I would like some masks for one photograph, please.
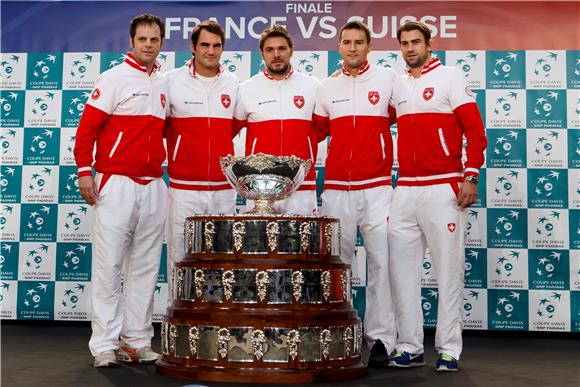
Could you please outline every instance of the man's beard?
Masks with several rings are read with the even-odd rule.
[[[281,75],[282,75],[288,72],[289,66],[289,64],[283,64],[285,65],[278,69],[276,69],[270,66],[267,66],[268,71],[272,74]]]

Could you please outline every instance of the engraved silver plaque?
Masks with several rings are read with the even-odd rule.
[[[321,361],[322,354],[321,351],[321,340],[320,342],[321,329],[313,327],[305,327],[299,329],[300,340],[299,351],[299,358],[300,362],[310,362]]]
[[[189,333],[189,325],[179,324],[175,324],[176,332],[176,337],[175,356],[177,357],[186,358],[190,356]]]
[[[243,240],[243,245],[242,249],[245,254],[268,254],[267,237],[267,221],[263,220],[257,221],[245,220],[245,236]]]
[[[304,282],[302,286],[301,302],[313,304],[322,302],[322,283],[321,279],[322,271],[319,269],[303,269],[302,272],[304,278]]]
[[[214,225],[215,235],[214,233],[213,251],[216,253],[225,253],[230,254],[234,252],[233,230],[233,226],[234,222],[230,220],[215,220]]]
[[[204,277],[202,299],[202,301],[207,302],[214,302],[219,303],[223,302],[224,292],[222,281],[223,269],[203,269]]]
[[[329,302],[334,303],[339,303],[344,302],[343,287],[342,283],[343,271],[342,269],[332,269],[328,272],[330,272],[330,285]]]
[[[345,327],[329,327],[330,334],[329,353],[329,360],[341,360],[346,358],[345,349],[345,340],[344,342],[345,334]]]
[[[321,229],[321,224],[318,220],[314,222],[310,222],[310,241],[309,252],[312,254],[323,254],[322,242]]]
[[[268,327],[264,329],[265,340],[264,349],[263,362],[280,363],[288,361],[289,357],[290,330],[286,328],[272,328]],[[296,342],[295,353],[293,358],[297,356],[298,345]],[[295,337],[299,338],[299,334],[296,330]]]
[[[227,353],[228,361],[235,362],[252,362],[254,357],[253,340],[252,342],[253,334],[253,329],[250,327],[229,327],[229,345]]]
[[[281,269],[279,270],[268,270],[269,282],[267,301],[270,304],[288,304],[292,303],[292,271],[289,269]]]
[[[299,222],[295,221],[290,221],[280,220],[278,222],[280,230],[278,241],[278,252],[284,254],[299,254],[301,251],[301,243],[299,226]]]
[[[218,347],[217,343],[218,339],[218,333],[219,327],[215,326],[198,326],[199,334],[199,338],[198,345],[197,358],[201,360],[209,360],[214,361],[218,360]]]
[[[233,270],[236,280],[233,289],[233,303],[256,303],[257,299],[256,276],[257,270],[253,269],[237,269]]]
[[[168,328],[168,324],[166,321],[162,321],[161,326],[160,339],[161,337],[161,351],[163,355],[169,355],[168,348],[168,339],[167,334]]]

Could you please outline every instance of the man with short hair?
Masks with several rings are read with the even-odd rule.
[[[132,19],[130,25],[130,42],[132,49],[126,56],[124,62],[100,75],[88,100],[77,131],[74,153],[78,169],[80,193],[85,201],[94,208],[94,230],[92,272],[92,334],[89,344],[95,367],[108,367],[118,365],[117,360],[128,362],[149,363],[156,361],[160,355],[151,350],[153,297],[160,262],[165,218],[166,185],[161,178],[163,174],[162,164],[166,156],[163,140],[163,130],[166,111],[167,85],[165,78],[159,73],[159,65],[156,59],[162,46],[165,25],[156,15],[144,14]],[[96,153],[94,158],[95,180],[92,175],[93,149],[96,143]]]
[[[190,41],[192,57],[185,65],[166,74],[169,85],[169,109],[166,127],[169,183],[167,206],[166,236],[168,257],[168,275],[173,278],[174,264],[183,260],[185,252],[184,241],[184,225],[186,217],[195,214],[216,214],[235,213],[236,193],[227,181],[220,168],[220,157],[234,153],[232,119],[237,96],[238,80],[235,75],[223,69],[220,62],[225,43],[225,34],[221,26],[215,21],[206,20],[195,27],[192,31]],[[173,281],[169,281],[169,298],[173,297]]]
[[[373,66],[367,60],[371,47],[370,29],[362,22],[354,21],[346,24],[340,30],[338,50],[344,62],[342,68],[334,75],[322,81],[318,89],[315,113],[315,122],[320,141],[330,136],[322,199],[321,214],[339,218],[341,226],[341,258],[345,263],[352,264],[356,247],[357,225],[363,236],[367,260],[367,278],[365,318],[364,319],[366,340],[371,347],[369,366],[384,367],[395,344],[395,326],[389,282],[387,223],[392,192],[391,175],[393,155],[388,108],[396,73],[392,70]]]
[[[260,153],[282,156],[294,155],[305,160],[311,160],[312,166],[302,185],[288,198],[274,203],[274,207],[285,213],[311,215],[317,212],[315,167],[317,151],[317,143],[312,124],[312,118],[318,82],[315,78],[295,71],[290,62],[294,49],[292,38],[284,27],[276,25],[262,32],[259,45],[265,69],[240,85],[235,114],[236,130],[247,127],[245,155]]]
[[[392,104],[396,109],[398,133],[398,151],[399,173],[398,184],[394,191],[389,227],[389,235],[391,275],[396,314],[398,337],[396,346],[397,352],[388,363],[396,368],[424,365],[421,296],[421,265],[427,244],[431,252],[438,279],[438,305],[435,347],[439,355],[436,365],[437,371],[457,371],[462,347],[463,308],[465,208],[476,202],[479,170],[484,160],[484,150],[486,146],[485,130],[475,100],[475,96],[468,87],[462,74],[454,67],[443,66],[438,58],[433,58],[431,33],[428,26],[418,21],[410,21],[399,28],[397,35],[403,56],[408,66],[407,74],[398,79],[393,90]],[[466,162],[462,163],[463,136],[467,139]]]

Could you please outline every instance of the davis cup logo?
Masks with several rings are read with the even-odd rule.
[[[94,56],[89,54],[85,54],[79,59],[75,60],[72,64],[72,68],[70,71],[70,76],[79,79],[85,79],[87,70],[87,65],[92,62]]]
[[[27,268],[37,270],[40,268],[48,253],[49,246],[44,244],[40,244],[38,249],[33,249],[28,251],[27,254],[26,262],[25,264]]]
[[[19,96],[18,93],[14,92],[10,92],[7,94],[7,98],[0,98],[1,114],[2,118],[10,118],[13,112],[13,105],[15,105],[17,101]]]
[[[30,212],[28,221],[26,226],[28,230],[38,231],[42,231],[45,226],[45,220],[49,217],[51,208],[49,206],[41,205],[39,211],[34,211]]]
[[[497,300],[497,304],[495,312],[496,316],[510,319],[516,312],[516,307],[520,300],[520,292],[511,291],[508,297],[502,297]]]
[[[0,213],[0,230],[2,230],[6,228],[8,221],[8,217],[7,219],[6,214],[12,214],[14,209],[14,207],[12,206],[5,205],[4,204],[2,213]]]
[[[56,56],[48,54],[44,60],[40,60],[35,63],[33,74],[34,78],[46,80],[48,78],[52,69],[51,64],[54,65],[56,61]]]
[[[425,101],[429,101],[433,97],[434,93],[434,88],[432,87],[427,87],[429,88],[425,88],[423,92],[423,98]]]
[[[52,139],[53,134],[53,130],[46,129],[42,135],[37,135],[32,138],[32,144],[29,149],[31,153],[36,154],[43,154],[47,151],[47,147],[49,139]]]
[[[504,57],[498,58],[495,62],[494,68],[492,73],[495,77],[503,79],[509,78],[511,74],[512,70],[512,66],[517,62],[517,58],[518,54],[513,52],[508,52]]]
[[[376,64],[378,66],[380,66],[384,68],[393,68],[393,67],[389,62],[393,63],[393,64],[397,62],[399,56],[397,53],[391,52],[393,53],[388,53],[386,58],[381,58],[377,59]]]
[[[14,74],[15,66],[19,61],[20,60],[20,56],[12,54],[6,61],[6,59],[1,61],[0,64],[0,77],[6,79],[10,79],[12,78]]]
[[[559,172],[552,170],[545,175],[537,178],[536,187],[534,191],[535,194],[546,198],[550,198],[554,193],[554,189],[559,178]]]
[[[514,185],[517,180],[519,175],[518,171],[509,170],[506,175],[499,176],[496,181],[496,186],[495,184],[494,192],[498,195],[507,197],[511,195]]]
[[[303,58],[299,60],[298,67],[298,71],[310,74],[314,71],[315,67],[312,63],[311,61],[319,62],[320,60],[320,54],[316,53],[311,53],[310,57],[308,58]]]
[[[68,231],[78,231],[84,217],[87,213],[88,207],[86,206],[79,206],[77,210],[73,211],[67,212],[65,221],[64,226]]]
[[[506,256],[499,257],[497,260],[496,265],[495,273],[500,276],[506,278],[510,277],[513,273],[515,263],[519,260],[520,253],[515,251],[510,251],[510,253]]]
[[[495,227],[494,232],[498,237],[511,237],[514,231],[514,223],[518,220],[520,213],[519,211],[509,210],[506,216],[501,216],[497,218]]]
[[[85,285],[78,283],[71,288],[65,290],[61,299],[61,305],[66,308],[71,310],[76,308],[79,301],[79,295],[84,293],[85,289]]]
[[[222,66],[226,67],[228,71],[233,73],[236,72],[237,68],[236,63],[235,65],[234,60],[236,60],[241,63],[243,59],[243,54],[239,53],[235,53],[231,61],[229,58],[222,61]]]
[[[468,212],[468,221],[466,227],[466,235],[471,235],[473,224],[477,220],[479,213],[477,210],[469,209]]]
[[[222,106],[226,109],[228,109],[231,105],[231,97],[227,94],[222,94],[221,96],[221,100]],[[295,103],[296,105],[296,100]]]
[[[86,250],[87,246],[79,244],[73,249],[67,250],[65,254],[65,258],[62,265],[65,270],[71,270],[76,271],[81,263],[81,258],[86,254]]]
[[[561,301],[562,293],[552,292],[552,294],[549,298],[545,297],[539,300],[537,308],[537,316],[543,319],[548,319],[548,320],[553,318],[556,312],[557,306]]]
[[[475,53],[469,52],[465,57],[459,58],[456,61],[456,67],[457,67],[463,71],[465,77],[469,77],[472,67],[472,66],[477,60],[477,53]]]
[[[538,258],[538,261],[535,273],[538,277],[543,278],[547,278],[549,279],[553,277],[558,264],[560,263],[561,253],[553,251],[547,256]]]
[[[298,109],[302,109],[305,103],[305,100],[303,96],[294,96],[293,100],[294,104]]]
[[[555,131],[548,131],[548,138],[542,136],[538,137],[534,151],[534,153],[540,156],[549,157],[552,155],[553,145],[552,141],[558,141],[559,133]]]
[[[67,111],[70,118],[71,117],[79,118],[81,117],[85,107],[85,103],[89,96],[89,92],[83,92],[81,98],[77,97],[75,97],[70,100],[69,107]]]
[[[552,92],[548,92],[544,95],[536,98],[535,105],[533,112],[537,117],[546,118],[550,117],[552,114],[552,110],[554,105],[557,101],[559,96],[558,92]]]
[[[553,67],[557,60],[558,54],[553,52],[549,52],[546,56],[538,58],[536,61],[533,73],[537,76],[546,78],[550,76],[552,71]]]
[[[437,317],[437,307],[438,291],[434,289],[423,289],[421,300],[422,307],[423,313],[424,318],[428,324],[434,323]]]
[[[378,91],[369,91],[368,94],[368,98],[369,102],[373,105],[377,105],[379,103],[380,99],[380,95]]]
[[[16,136],[16,131],[11,129],[10,129],[6,131],[6,136],[2,135],[0,135],[0,137],[2,152],[4,154],[8,153],[9,149],[11,145],[9,138],[10,137],[15,138]]]
[[[40,283],[34,288],[29,289],[26,293],[26,297],[24,301],[24,305],[28,308],[35,309],[40,307],[42,301],[42,297],[47,291],[47,285],[43,283]]]
[[[539,217],[537,221],[536,234],[539,236],[551,237],[555,231],[556,226],[559,224],[560,216],[560,212],[554,211],[550,211],[549,215]]]
[[[36,117],[44,117],[52,106],[51,105],[54,100],[55,93],[51,92],[46,92],[44,97],[38,97],[34,99],[33,105],[30,111]]]
[[[473,304],[477,301],[479,297],[480,291],[476,291],[472,290],[468,292],[466,297],[464,297],[464,317],[467,318],[471,316],[473,308]]]
[[[512,112],[512,105],[517,99],[519,93],[512,91],[496,99],[495,108],[494,106],[493,113],[496,115],[506,117],[510,116]]]
[[[517,142],[518,138],[518,131],[509,130],[505,136],[501,136],[496,139],[496,142],[493,150],[494,154],[499,156],[506,157],[510,156],[512,152],[513,145],[512,144],[513,142]]]

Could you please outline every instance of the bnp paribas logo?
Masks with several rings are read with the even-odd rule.
[[[527,128],[565,128],[567,123],[566,114],[566,94],[564,90],[527,90],[527,97],[528,102],[527,111]]]
[[[528,169],[528,208],[564,208],[568,206],[568,187],[567,170]]]
[[[492,208],[488,210],[488,247],[495,248],[522,248],[527,247],[527,210],[523,209],[496,209]]]
[[[62,53],[28,53],[27,78],[27,90],[48,89],[60,89],[62,86],[62,78],[63,68]]]
[[[487,166],[494,168],[526,168],[526,141],[525,130],[521,129],[491,129],[487,131],[489,147],[487,151]]]
[[[528,167],[535,168],[563,168],[567,166],[567,160],[565,159],[566,143],[566,130],[553,129],[553,130],[533,130],[528,131],[528,142],[530,146],[528,150]]]
[[[37,241],[42,242],[56,242],[57,214],[57,204],[21,204],[21,218],[20,229],[21,240],[33,242]]]
[[[23,243],[22,247],[24,251],[25,259],[22,271],[22,278],[29,280],[33,279],[36,280],[50,280],[54,278],[52,275],[51,271],[54,266],[54,244],[42,243]]]
[[[433,328],[436,327],[437,321],[438,299],[438,290],[433,288],[421,288],[421,303],[423,314],[424,322],[424,326]]]
[[[570,299],[568,291],[530,291],[530,305],[532,305],[530,312],[530,330],[539,331],[570,331],[569,323],[570,319]]]
[[[525,128],[526,122],[526,93],[522,90],[486,90],[486,112],[487,128]]]
[[[488,301],[489,329],[520,330],[527,330],[529,325],[528,320],[528,310],[529,306],[528,295],[528,291],[524,290],[502,290],[490,289],[488,292]]]
[[[570,50],[566,52],[566,56],[567,78],[567,88],[572,89],[580,89],[580,50]]]
[[[86,52],[88,53],[64,53],[63,76],[63,89],[91,89],[94,87],[94,83],[100,72],[98,53]]]
[[[521,208],[525,207],[527,202],[526,197],[527,192],[526,181],[526,169],[507,169],[488,169],[488,202],[490,207],[499,208],[512,208],[516,207]]]
[[[58,165],[59,159],[60,131],[54,128],[26,128],[24,135],[24,159],[23,163],[26,165]]]
[[[12,91],[0,91],[0,125],[3,127],[23,127],[24,125],[25,91],[17,90]]]
[[[22,201],[25,203],[57,203],[58,174],[58,167],[44,166],[23,166]]]
[[[92,256],[90,244],[86,243],[57,243],[56,268],[56,281],[91,281],[91,270]]]
[[[28,91],[26,94],[25,127],[50,127],[55,128],[60,127],[61,99],[62,91],[48,91],[41,90],[37,91]]]
[[[92,211],[90,211],[88,205],[72,204],[61,204],[59,207],[59,227],[58,242],[90,242],[90,235],[92,216]]]
[[[559,250],[529,249],[529,285],[531,289],[544,290],[542,289],[565,290],[569,289],[570,271],[569,250]]]
[[[59,183],[59,198],[58,202],[62,204],[69,204],[76,203],[81,204],[85,203],[80,193],[78,181],[77,168],[74,166],[60,166]]]
[[[19,244],[18,242],[2,242],[0,245],[0,271],[1,275],[0,279],[4,281],[17,280],[18,278]]]
[[[100,71],[101,73],[118,65],[122,63],[125,59],[125,52],[102,52],[100,59]]]
[[[526,52],[527,82],[527,88],[534,89],[565,88],[565,51],[535,51],[531,50]]]
[[[16,53],[9,54],[0,54],[0,88],[4,89],[21,88],[24,87],[13,87],[15,86],[19,86],[17,81],[24,81],[24,73],[23,69],[26,65],[26,54]]]
[[[400,52],[401,51],[370,51],[368,58],[369,63],[378,67],[388,68],[392,69],[399,74],[403,74],[406,68],[406,64]]]
[[[21,210],[20,205],[16,204],[2,204],[0,207],[0,239],[7,242],[10,241],[17,241],[21,240],[19,231],[20,227],[20,222]]]
[[[75,144],[76,136],[76,128],[66,128],[62,127],[60,131],[61,142],[60,145],[60,165],[76,165],[73,152]]]
[[[62,104],[61,127],[78,127],[82,114],[83,114],[86,102],[91,93],[90,90],[64,90],[62,96]]]
[[[525,61],[525,55],[524,51],[486,51],[487,89],[508,88],[522,89],[526,87]]]
[[[15,166],[5,165],[0,167],[0,202],[5,203],[19,203],[21,200],[22,166]]]
[[[90,307],[90,284],[85,282],[56,282],[55,291],[56,302],[54,308],[55,320],[88,320],[88,310]]]
[[[569,130],[568,133],[568,168],[580,168],[580,131]]]
[[[464,76],[469,87],[475,89],[485,89],[485,51],[447,51],[447,61],[449,65],[453,65],[459,69]]]
[[[535,209],[528,210],[530,223],[528,233],[529,233],[530,247],[535,248],[564,249],[568,249],[568,222],[567,211],[561,209],[557,210]]]
[[[571,209],[569,210],[570,222],[570,249],[580,249],[580,210]]]
[[[23,130],[19,130],[12,128],[6,128],[0,127],[0,164],[22,164]]]
[[[463,313],[464,327],[471,329],[487,329],[487,292],[483,289],[464,289],[463,306]]]
[[[488,268],[493,270],[490,276],[490,287],[497,288],[503,288],[507,287],[518,288],[523,288],[525,284],[525,281],[515,281],[516,277],[520,277],[524,269],[524,260],[521,256],[521,251],[515,250],[494,250],[491,257],[494,266]]]
[[[465,243],[466,247],[473,248],[485,248],[487,242],[486,231],[487,233],[486,225],[487,221],[486,217],[487,215],[485,209],[473,208],[469,208],[467,211],[467,217]]]
[[[54,282],[48,281],[19,281],[18,288],[17,315],[18,319],[31,319],[52,320],[54,315],[53,311],[54,307]]]
[[[241,82],[242,81],[247,80],[251,74],[251,52],[247,51],[230,51],[222,53],[221,62],[223,67],[228,71],[235,74]]]
[[[327,60],[326,53],[321,51],[296,51],[292,58],[292,62],[295,69],[300,72],[313,76],[320,80],[327,76]]]
[[[77,283],[73,285],[69,285],[60,298],[60,305],[65,308],[69,310],[73,310],[77,308],[79,302],[80,296],[85,293],[85,285],[83,284]]]
[[[484,288],[487,284],[487,258],[486,249],[475,249],[469,248],[465,250],[465,264],[464,283],[466,288]]]

